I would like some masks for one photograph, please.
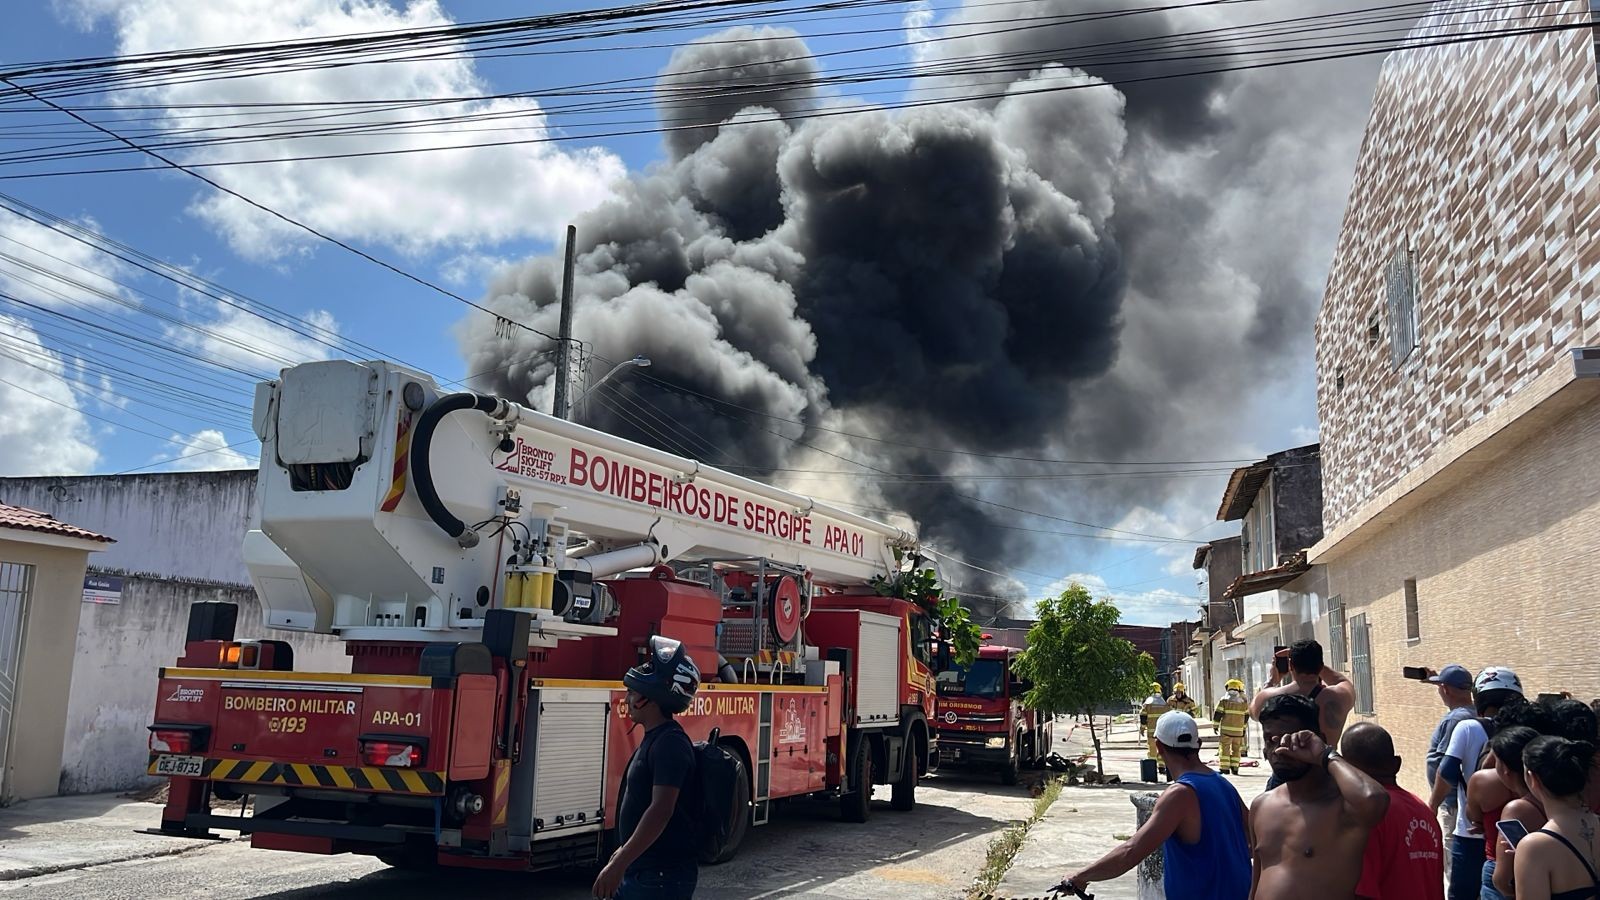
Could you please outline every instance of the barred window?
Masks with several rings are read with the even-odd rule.
[[[1407,635],[1407,640],[1412,641],[1420,640],[1420,615],[1416,579],[1407,579],[1403,582]]]
[[[1329,609],[1326,615],[1328,630],[1328,665],[1336,671],[1343,671],[1347,661],[1345,630],[1345,615],[1342,598],[1336,595],[1330,598],[1328,602]]]
[[[1354,684],[1355,696],[1355,711],[1359,713],[1370,713],[1374,711],[1372,665],[1370,654],[1370,634],[1366,614],[1362,613],[1349,618],[1351,661],[1351,677]]]
[[[1408,242],[1391,259],[1386,270],[1386,299],[1390,324],[1392,364],[1397,367],[1405,362],[1417,345],[1417,285],[1412,251]]]

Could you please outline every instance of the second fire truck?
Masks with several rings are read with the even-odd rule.
[[[952,663],[937,675],[936,725],[941,763],[997,772],[1005,785],[1016,784],[1020,768],[1040,765],[1050,755],[1053,736],[1053,719],[1027,707],[1022,698],[1029,686],[1015,674],[1014,665],[1019,649],[986,644],[969,667]]]

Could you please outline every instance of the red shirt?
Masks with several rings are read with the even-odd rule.
[[[1413,794],[1397,786],[1385,785],[1391,800],[1385,816],[1370,834],[1363,861],[1362,875],[1356,891],[1359,897],[1375,900],[1444,900],[1444,854],[1440,829],[1428,806]]]

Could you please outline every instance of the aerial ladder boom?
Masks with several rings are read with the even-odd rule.
[[[337,634],[348,640],[471,641],[491,608],[522,608],[535,618],[534,642],[612,633],[583,611],[603,598],[589,586],[601,578],[666,562],[760,559],[806,572],[815,583],[842,589],[862,586],[896,568],[896,551],[914,551],[917,539],[905,531],[827,504],[536,411],[508,400],[467,392],[446,393],[427,376],[389,363],[334,360],[297,365],[257,388],[253,424],[262,444],[259,530],[248,535],[244,552],[269,628]]]

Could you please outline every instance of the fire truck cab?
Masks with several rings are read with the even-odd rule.
[[[1021,767],[1038,765],[1050,755],[1053,736],[1053,718],[1025,706],[1022,698],[1031,685],[1019,679],[1013,668],[1019,649],[986,644],[969,667],[954,663],[938,672],[936,718],[941,764],[996,771],[1005,785],[1016,784]]]

